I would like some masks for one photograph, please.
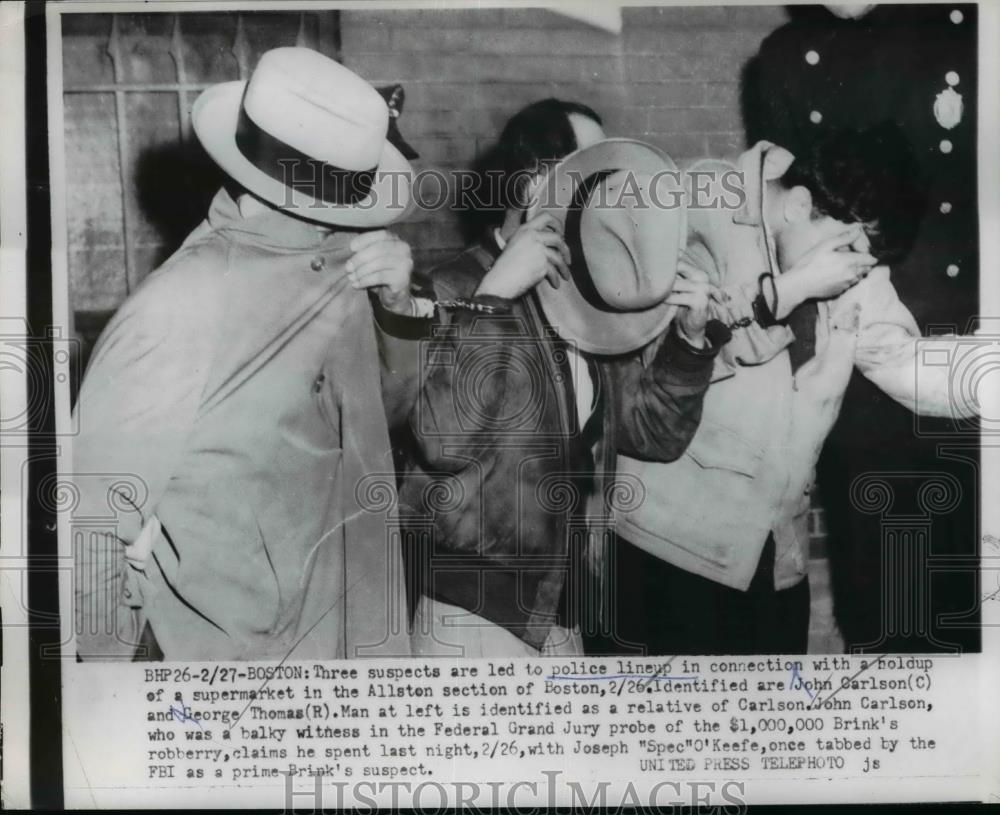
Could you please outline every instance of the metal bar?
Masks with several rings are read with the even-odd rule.
[[[310,47],[306,33],[306,12],[300,12],[299,17],[299,24],[296,36],[295,45],[298,47]]]
[[[186,142],[190,136],[190,118],[188,108],[188,89],[183,44],[180,25],[181,15],[175,13],[173,25],[169,52],[175,64],[178,88],[177,97],[181,139]]]
[[[134,251],[131,245],[131,221],[128,192],[127,173],[129,158],[127,120],[125,104],[125,93],[116,87],[114,92],[116,119],[120,185],[121,191],[123,235],[125,263],[125,278],[126,294],[130,294],[135,286],[135,264]],[[106,51],[112,62],[114,78],[116,86],[121,82],[123,70],[122,64],[121,41],[117,14],[113,14],[108,44]]]
[[[317,14],[317,24],[318,31],[317,50],[339,62],[342,60],[341,24],[340,11],[322,11]]]
[[[238,70],[238,79],[243,80],[248,78],[250,72],[249,65],[250,50],[246,37],[244,25],[244,13],[238,13],[236,30],[231,51],[236,58]]]

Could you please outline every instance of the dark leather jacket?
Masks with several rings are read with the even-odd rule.
[[[615,450],[667,462],[679,457],[696,431],[715,353],[691,348],[670,330],[650,366],[643,366],[640,354],[589,362],[597,396],[590,420],[579,428],[570,366],[575,360],[545,320],[535,294],[531,293],[515,301],[501,301],[510,314],[489,315],[466,308],[440,308],[434,338],[421,350],[422,386],[411,420],[412,441],[404,450],[399,512],[407,546],[420,546],[421,593],[472,611],[540,649],[552,625],[581,623],[581,610],[593,616],[592,590],[599,584],[609,502],[641,502],[643,485],[615,482]],[[431,272],[433,287],[439,302],[471,297],[500,251],[492,240],[469,249]]]

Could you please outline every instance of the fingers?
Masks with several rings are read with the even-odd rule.
[[[384,241],[396,241],[403,242],[386,229],[365,232],[360,234],[353,238],[349,245],[350,250],[356,254],[366,248]]]
[[[389,270],[384,268],[371,270],[363,276],[351,278],[351,286],[356,290],[366,289],[389,284]]]
[[[670,305],[681,306],[694,310],[702,310],[707,308],[707,301],[706,297],[700,294],[692,292],[678,292],[674,291],[666,298],[664,302]]]
[[[148,561],[142,557],[130,555],[129,551],[126,549],[124,557],[128,566],[137,571],[144,572]]]
[[[678,262],[677,271],[678,277],[687,280],[699,282],[708,283],[709,279],[709,274],[702,269],[683,260]]]
[[[144,572],[154,544],[161,532],[162,526],[157,517],[153,514],[143,527],[135,541],[125,544],[123,548],[123,553],[127,563],[134,569]]]
[[[851,263],[849,268],[852,276],[846,283],[847,288],[852,287],[867,277],[875,265],[874,258],[872,258],[872,262],[863,261],[859,262],[856,261]],[[862,256],[865,258],[870,258],[870,256]]]
[[[571,261],[570,250],[560,234],[549,230],[533,233],[532,239],[537,241],[541,246],[547,257],[552,258],[553,254],[558,256],[558,261],[551,261],[560,275],[565,279],[570,279],[569,265]]]
[[[559,233],[546,230],[542,232],[535,234],[534,239],[544,246],[557,246],[564,250],[567,258],[569,258],[569,248],[563,238]]]
[[[869,236],[862,229],[856,239],[851,245],[852,250],[859,253],[868,253],[871,247],[871,242]]]
[[[409,245],[403,241],[396,238],[383,231],[382,234],[388,236],[375,242],[369,242],[356,251],[347,261],[346,268],[349,273],[358,270],[367,264],[380,258],[390,257],[395,258],[402,258],[411,256]],[[366,237],[371,233],[366,233],[355,240]]]
[[[716,288],[704,282],[697,282],[691,281],[681,278],[675,278],[672,289],[672,293],[693,293],[703,297],[706,300],[710,298],[716,290]]]
[[[551,212],[546,211],[537,214],[525,222],[520,228],[536,231],[553,231],[557,233],[562,233],[562,228],[560,222]]]
[[[815,251],[819,252],[826,251],[835,251],[844,247],[849,247],[856,242],[863,233],[863,228],[859,225],[854,225],[848,229],[831,237],[820,243],[815,247]]]
[[[535,237],[543,246],[557,248],[562,255],[566,263],[570,263],[570,252],[568,246],[560,235],[551,231],[539,232]]]
[[[362,289],[380,285],[386,285],[392,287],[397,287],[405,280],[405,276],[400,273],[399,267],[376,260],[369,264],[350,276],[351,285],[355,289]]]
[[[558,249],[549,247],[546,251],[549,263],[559,275],[568,280],[570,276],[570,272],[568,264],[568,257]],[[555,284],[558,288],[558,283]]]
[[[540,195],[542,188],[542,177],[536,173],[526,186],[523,192],[526,201],[525,210],[528,221],[532,217],[532,213],[537,211],[540,201]]]

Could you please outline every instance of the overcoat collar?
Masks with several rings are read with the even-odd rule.
[[[249,217],[243,216],[237,203],[225,189],[220,189],[209,208],[208,221],[212,228],[239,243],[277,252],[303,252],[332,249],[349,242],[356,233],[350,231],[336,230],[292,216],[276,208],[270,207]]]

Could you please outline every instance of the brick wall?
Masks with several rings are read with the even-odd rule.
[[[678,160],[737,152],[744,145],[739,105],[739,78],[744,63],[755,53],[763,37],[788,19],[781,6],[757,7],[689,7],[624,9],[622,35],[605,32],[551,11],[535,9],[415,10],[411,11],[349,10],[340,14],[343,62],[374,83],[402,82],[407,92],[401,131],[422,155],[418,167],[464,168],[493,141],[506,120],[523,105],[550,95],[585,102],[602,114],[608,134],[641,138],[660,146]],[[461,246],[457,218],[446,210],[425,214],[399,230],[414,243],[420,263],[431,263]]]
[[[625,9],[620,36],[543,9],[352,10],[302,13],[65,15],[63,33],[70,286],[79,329],[93,335],[139,281],[167,257],[200,219],[222,176],[190,135],[189,108],[204,85],[245,75],[266,48],[302,43],[334,55],[339,24],[342,61],[375,83],[402,82],[408,91],[402,131],[423,155],[417,167],[464,168],[493,140],[508,117],[526,103],[551,95],[588,102],[603,115],[609,134],[641,137],[662,147],[677,159],[734,152],[743,144],[738,93],[740,70],[764,37],[787,18],[782,7],[693,7]],[[399,228],[414,246],[421,265],[429,264],[456,250],[461,244],[457,218],[445,208]],[[149,82],[189,85],[183,95],[141,90]],[[177,66],[184,57],[184,82]]]

